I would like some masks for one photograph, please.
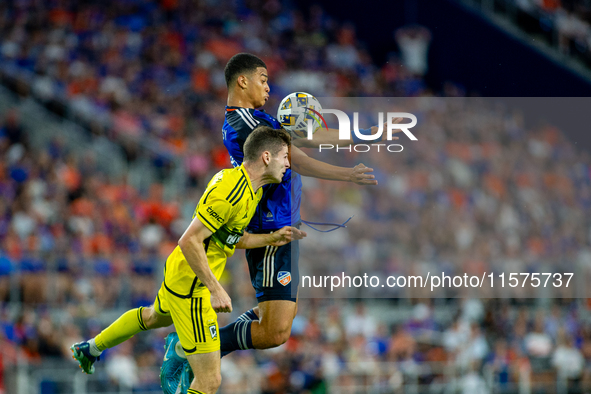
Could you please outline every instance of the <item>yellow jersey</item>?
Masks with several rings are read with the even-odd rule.
[[[263,192],[262,187],[255,193],[246,169],[242,165],[232,169],[225,169],[217,173],[209,183],[195,210],[193,217],[201,221],[213,234],[203,242],[210,268],[218,281],[223,272],[227,258],[233,255],[235,247],[255,212]],[[171,293],[180,298],[200,297],[209,292],[196,275],[187,262],[179,246],[177,246],[167,259],[165,266],[164,286]]]

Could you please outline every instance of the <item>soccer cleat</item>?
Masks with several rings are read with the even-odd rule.
[[[189,361],[185,362],[180,381],[180,394],[187,394],[189,388],[194,378],[194,375],[191,367],[190,366]]]
[[[179,357],[175,350],[176,345],[179,341],[178,335],[176,332],[172,332],[165,338],[165,353],[163,363],[160,372],[160,376],[161,386],[164,394],[175,394],[179,386],[183,365],[187,360]]]
[[[91,355],[88,341],[78,343],[74,344],[70,347],[73,353],[73,358],[78,361],[80,367],[85,373],[89,374],[93,374],[95,370],[94,363],[99,360],[100,360],[100,356],[95,356]]]

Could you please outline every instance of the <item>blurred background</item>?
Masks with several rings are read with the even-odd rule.
[[[103,355],[94,375],[84,376],[70,357],[70,344],[95,335],[128,308],[151,304],[162,279],[163,263],[187,225],[210,176],[231,164],[221,139],[226,91],[222,68],[231,56],[244,50],[261,56],[269,67],[271,97],[265,109],[273,115],[282,96],[300,89],[318,96],[384,97],[541,96],[591,96],[591,2],[584,0],[518,0],[366,1],[198,0],[3,0],[0,11],[0,392],[9,394],[108,393],[159,393],[158,375],[167,328],[142,334]],[[576,271],[584,281],[591,261],[591,168],[589,123],[562,124],[549,110],[538,110],[536,123],[523,120],[527,109],[472,100],[460,107],[443,104],[440,108],[425,108],[421,147],[396,159],[396,177],[386,172],[380,187],[361,191],[364,214],[393,235],[376,245],[361,242],[349,244],[353,265],[362,266],[367,259],[388,261],[387,267],[450,267],[461,272],[481,272],[495,263],[510,265],[520,272]],[[289,342],[274,350],[237,352],[223,359],[221,393],[581,393],[591,391],[591,302],[583,298],[471,299],[302,299]],[[222,281],[233,300],[235,313],[218,317],[225,324],[256,304],[242,251],[230,260]],[[340,197],[336,182],[307,181],[302,204],[304,216],[319,217]],[[328,253],[348,233],[335,232],[320,253]],[[588,114],[587,100],[575,100],[569,110]],[[360,158],[349,154],[341,164],[356,164]]]

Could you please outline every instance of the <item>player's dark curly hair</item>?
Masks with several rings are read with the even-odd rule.
[[[289,147],[291,143],[291,137],[284,129],[277,129],[267,126],[259,126],[252,131],[245,141],[243,148],[245,162],[252,162],[257,160],[264,151],[269,151],[274,156],[280,152],[283,146],[287,145]]]
[[[233,56],[228,62],[225,67],[224,72],[226,83],[229,89],[231,85],[241,74],[254,72],[259,67],[267,68],[266,64],[258,57],[254,55],[247,53],[240,53]]]

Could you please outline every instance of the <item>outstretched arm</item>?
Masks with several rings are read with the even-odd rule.
[[[361,185],[377,185],[378,183],[373,175],[369,174],[373,169],[367,167],[361,163],[352,168],[340,167],[336,166],[314,159],[310,157],[300,149],[292,145],[291,150],[291,161],[292,169],[301,175],[328,180],[352,182]]]
[[[312,148],[317,147],[321,144],[340,144],[343,146],[348,145],[354,143],[353,139],[345,140],[339,140],[339,130],[330,128],[332,129],[319,128],[313,135],[313,139],[303,138],[293,139],[291,144],[301,148]]]
[[[353,130],[351,133],[352,139],[344,140],[339,139],[339,130],[330,128],[329,129],[323,128],[319,128],[313,135],[313,139],[301,138],[292,140],[292,144],[300,148],[312,148],[317,147],[321,144],[339,144],[340,146],[344,146],[361,142],[353,140]],[[379,140],[386,140],[388,123],[387,122],[382,125],[382,138]],[[378,130],[378,126],[372,126],[370,129],[372,134],[376,134]],[[399,124],[404,118],[394,118],[392,124]],[[396,133],[402,131],[398,129],[393,131]],[[393,140],[397,140],[399,137],[392,137]]]
[[[269,245],[274,246],[282,246],[292,241],[301,239],[307,236],[307,233],[291,226],[286,226],[270,234],[253,234],[245,232],[236,246],[236,248],[243,249],[250,249],[264,247]]]

